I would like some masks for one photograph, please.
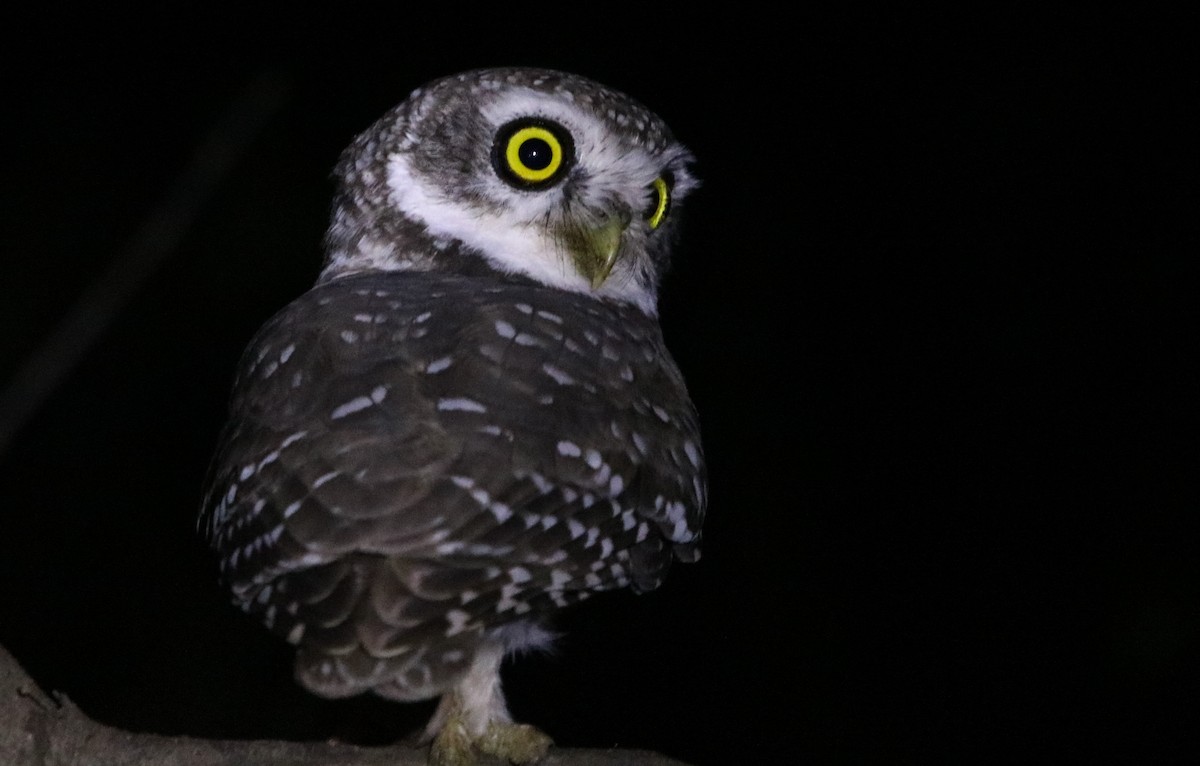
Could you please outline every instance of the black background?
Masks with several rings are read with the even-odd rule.
[[[290,680],[290,648],[228,606],[192,525],[237,357],[256,327],[314,280],[332,190],[327,173],[347,141],[424,80],[476,66],[526,64],[573,70],[628,92],[660,113],[697,155],[704,187],[688,202],[683,243],[661,299],[664,328],[702,415],[713,494],[702,562],[677,568],[657,593],[601,597],[563,615],[557,654],[524,659],[505,671],[513,711],[567,745],[648,747],[694,763],[1035,760],[1048,754],[1097,761],[1185,760],[1196,713],[1197,559],[1184,519],[1195,513],[1195,430],[1180,403],[1196,396],[1195,347],[1178,338],[1195,313],[1182,276],[1197,253],[1176,224],[1195,217],[1195,178],[1172,140],[1196,92],[1175,37],[1192,21],[1110,13],[769,14],[745,5],[684,11],[661,6],[448,6],[422,13],[402,5],[220,12],[210,4],[181,2],[159,11],[54,7],[11,16],[4,25],[3,264],[0,270],[0,388],[42,347],[74,304],[122,256],[231,106],[256,81],[259,106],[276,102],[191,220],[96,339],[0,453],[0,640],[45,687],[62,691],[96,719],[130,729],[201,736],[393,741],[424,721],[431,706],[312,699]]]

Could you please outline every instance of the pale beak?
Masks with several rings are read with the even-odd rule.
[[[607,279],[620,255],[623,236],[631,218],[628,214],[606,216],[602,219],[594,219],[565,224],[560,231],[577,271],[589,282],[593,290],[598,289]]]

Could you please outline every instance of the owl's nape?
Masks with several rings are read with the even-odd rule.
[[[370,691],[399,702],[442,697],[427,730],[433,763],[462,766],[483,751],[519,764],[540,760],[551,742],[543,732],[511,720],[500,687],[500,663],[510,653],[549,646],[552,613],[604,590],[657,588],[673,559],[696,560],[706,502],[705,471],[696,414],[656,322],[657,285],[668,263],[676,215],[692,187],[691,157],[658,118],[631,99],[581,77],[543,70],[501,69],[470,72],[428,84],[354,140],[341,159],[324,267],[316,285],[273,317],[252,340],[239,366],[228,421],[209,475],[201,523],[237,605],[297,647],[296,680],[317,695],[340,698]]]

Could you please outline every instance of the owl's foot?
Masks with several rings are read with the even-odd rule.
[[[545,757],[552,742],[551,738],[533,726],[523,724],[491,722],[482,735],[472,740],[461,714],[451,713],[443,727],[432,742],[429,759],[430,766],[474,766],[477,762],[475,751],[494,756],[513,764],[534,764]]]
[[[432,741],[429,757],[429,766],[474,766],[476,760],[471,740],[462,721],[461,716],[455,715],[446,721],[445,725]]]
[[[426,730],[426,737],[432,740],[429,759],[430,766],[475,766],[477,753],[493,756],[512,764],[534,764],[545,757],[553,740],[534,726],[514,723],[507,710],[500,687],[499,670],[505,647],[497,642],[486,642],[478,648],[470,666],[453,690],[445,694]]]
[[[550,737],[531,725],[511,723],[491,723],[476,744],[482,752],[504,759],[515,764],[533,764],[545,757],[552,742]]]

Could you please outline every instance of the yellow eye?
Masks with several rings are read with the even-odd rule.
[[[563,177],[574,161],[574,148],[569,133],[561,126],[550,121],[529,118],[513,121],[501,128],[497,135],[493,148],[492,159],[494,167],[502,179],[516,187],[531,189],[549,186]]]
[[[651,194],[651,201],[646,213],[646,219],[651,229],[657,229],[666,217],[670,207],[671,197],[671,180],[669,176],[661,176],[653,181],[649,187]]]

